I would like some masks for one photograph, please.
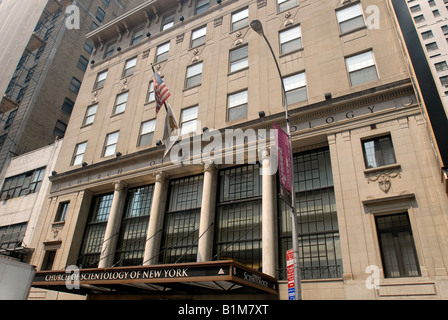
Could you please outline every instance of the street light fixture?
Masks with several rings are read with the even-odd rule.
[[[281,81],[283,98],[283,103],[285,107],[285,115],[287,127],[287,134],[289,138],[290,147],[291,153],[291,158],[290,160],[292,165],[291,168],[292,185],[291,200],[291,217],[292,225],[291,229],[292,234],[293,254],[294,268],[295,290],[295,300],[302,300],[301,291],[301,283],[299,259],[298,238],[297,226],[296,205],[296,198],[294,186],[293,154],[292,149],[292,144],[290,120],[286,92],[284,83],[280,68],[274,52],[272,47],[269,41],[266,37],[263,30],[263,24],[258,20],[254,20],[250,23],[250,27],[258,34],[263,37],[270,50],[275,63]]]

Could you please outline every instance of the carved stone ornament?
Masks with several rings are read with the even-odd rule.
[[[399,167],[391,169],[368,174],[367,181],[368,179],[368,183],[373,182],[378,182],[378,186],[383,192],[387,194],[390,190],[392,185],[392,183],[391,179],[394,179],[398,177],[401,178],[400,168]]]
[[[217,165],[213,162],[215,161],[210,160],[208,161],[206,161],[203,163],[204,167],[204,171],[207,172],[215,172],[217,169]]]
[[[167,174],[161,171],[155,173],[156,181],[157,182],[162,183],[166,182],[168,178]]]
[[[62,231],[64,227],[64,224],[56,224],[52,225],[51,233],[52,232],[53,234],[53,239],[56,239],[60,231]]]

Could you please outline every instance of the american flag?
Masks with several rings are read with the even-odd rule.
[[[157,72],[154,72],[154,76],[153,81],[155,94],[156,106],[156,113],[158,114],[162,106],[171,95],[166,86],[164,83],[163,79],[161,78]]]

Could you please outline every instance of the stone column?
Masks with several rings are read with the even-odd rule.
[[[98,268],[107,268],[113,266],[114,254],[116,249],[122,218],[125,201],[126,197],[127,185],[121,181],[116,181],[114,184],[114,194],[112,202],[104,238],[99,264]]]
[[[275,277],[276,273],[277,259],[278,254],[277,249],[278,245],[277,241],[276,214],[277,210],[276,205],[276,176],[272,171],[270,167],[270,149],[263,150],[262,169],[262,271],[266,274]]]
[[[156,172],[156,179],[150,217],[147,232],[147,241],[145,246],[145,250],[143,262],[143,265],[153,265],[158,263],[161,241],[164,218],[168,187],[168,176],[163,172]]]
[[[197,262],[211,261],[213,256],[213,243],[215,215],[218,172],[215,162],[212,161],[204,163],[204,175],[200,222],[198,247]]]

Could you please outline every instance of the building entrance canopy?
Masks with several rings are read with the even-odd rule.
[[[33,283],[33,287],[76,294],[115,294],[119,295],[126,294],[187,294],[242,293],[265,293],[278,295],[278,286],[277,279],[247,267],[231,260],[210,262],[146,266],[97,269],[87,269],[37,272]]]

